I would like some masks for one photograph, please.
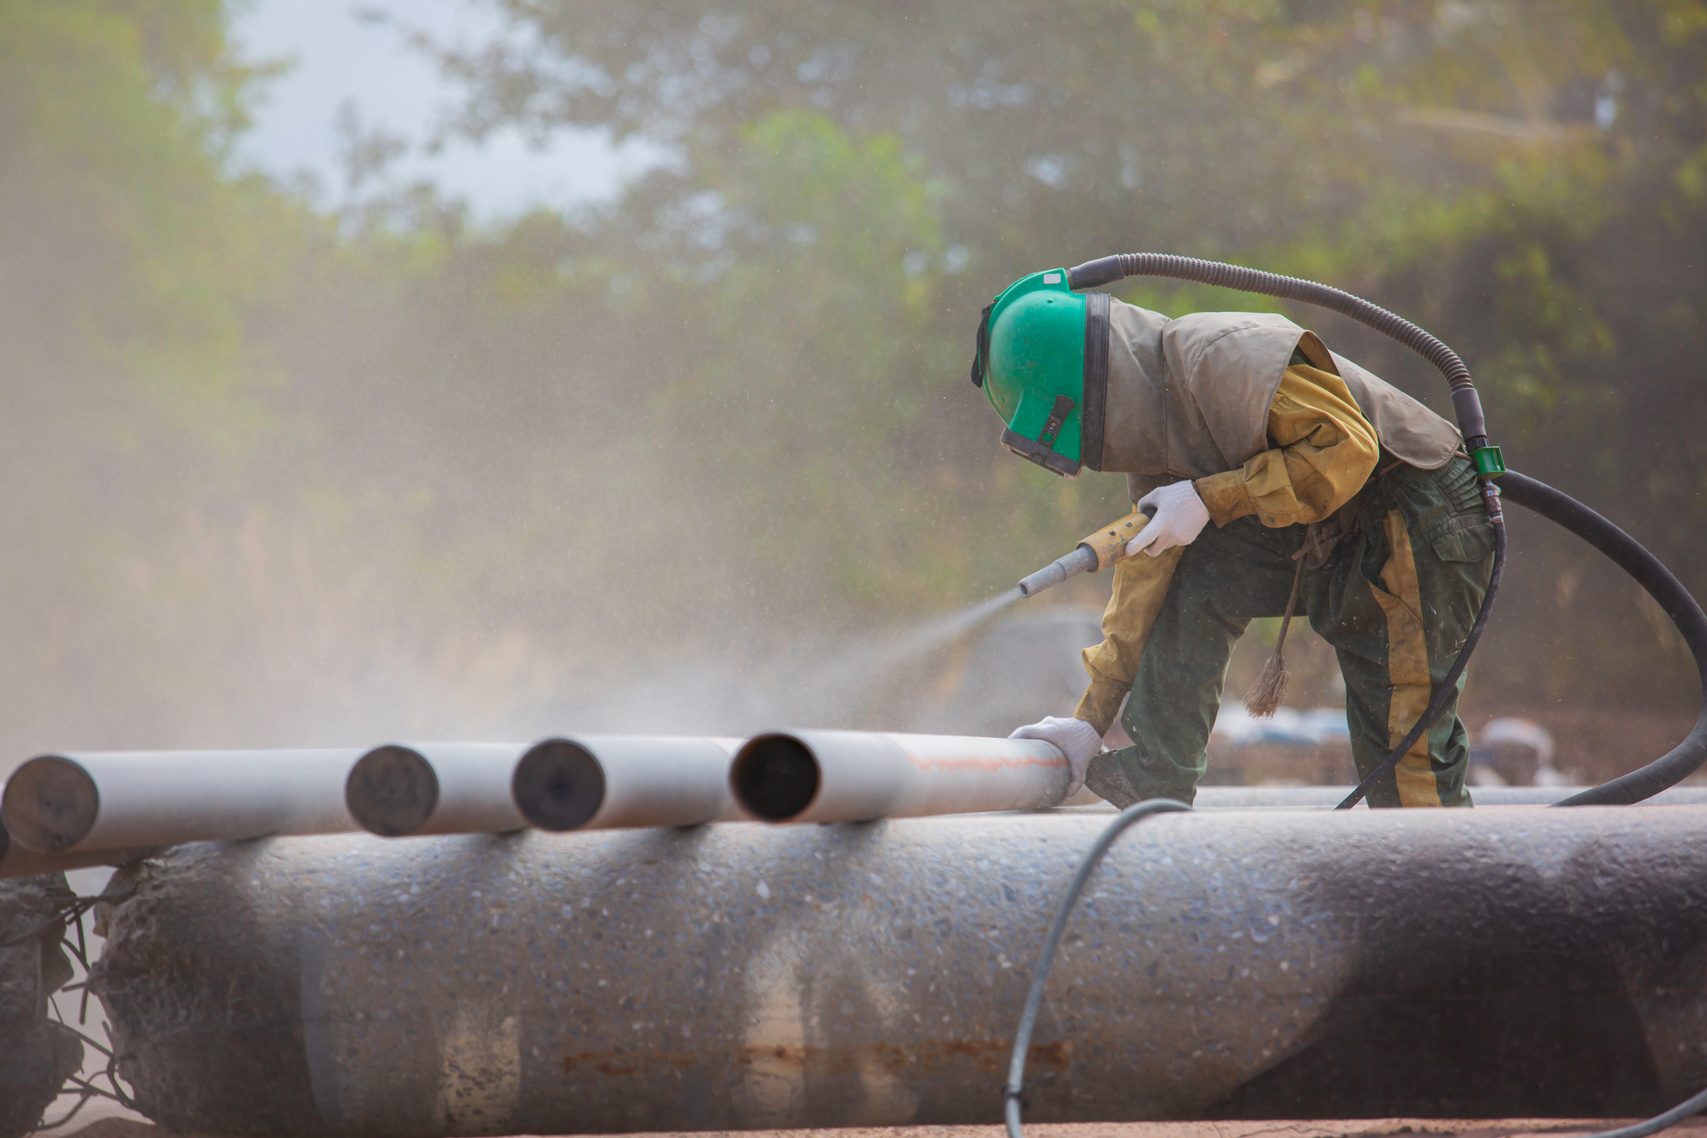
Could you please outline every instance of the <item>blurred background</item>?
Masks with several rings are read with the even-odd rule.
[[[1471,364],[1509,463],[1597,506],[1707,596],[1707,5],[1697,0],[973,0],[845,4],[691,0],[0,0],[0,771],[43,749],[351,745],[424,738],[524,739],[567,730],[739,732],[786,724],[991,731],[1072,709],[1108,581],[1091,577],[969,631],[950,620],[1129,508],[1118,476],[1058,480],[997,446],[1000,424],[965,378],[979,308],[1015,276],[1116,251],[1159,250],[1236,261],[1348,287],[1435,330]],[[1521,717],[1550,731],[1565,776],[1592,780],[1642,764],[1684,734],[1699,689],[1687,654],[1661,612],[1589,549],[1515,510],[1509,583],[1468,682],[1467,720]],[[1229,720],[1211,757],[1216,779],[1334,779],[1349,773],[1322,708],[1343,701],[1327,645],[1294,632],[1293,749]],[[1446,412],[1439,376],[1373,335],[1312,310],[1287,312],[1352,357]],[[1275,307],[1265,298],[1146,282],[1118,295],[1164,312]],[[1229,691],[1244,691],[1276,631],[1259,621],[1235,658]]]

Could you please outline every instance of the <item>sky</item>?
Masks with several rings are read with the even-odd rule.
[[[543,151],[532,148],[517,132],[508,131],[478,146],[465,141],[452,142],[436,155],[425,153],[425,142],[454,101],[458,89],[441,78],[433,63],[407,44],[398,28],[359,18],[361,11],[389,13],[448,42],[483,42],[500,34],[500,25],[480,5],[464,0],[251,0],[234,20],[233,37],[248,60],[289,60],[290,71],[269,83],[254,109],[255,127],[239,146],[238,160],[289,182],[307,171],[319,186],[318,203],[333,208],[350,200],[340,156],[339,116],[346,104],[354,109],[364,130],[380,129],[412,144],[380,183],[364,187],[363,194],[428,178],[448,196],[465,201],[476,221],[498,221],[541,205],[563,210],[614,197],[626,180],[642,173],[656,160],[656,151],[642,143],[615,147],[603,131],[563,131]]]

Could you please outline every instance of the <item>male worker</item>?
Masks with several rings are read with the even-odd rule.
[[[1193,801],[1232,649],[1251,619],[1301,612],[1336,651],[1347,689],[1347,714],[1355,762],[1363,775],[1376,768],[1416,721],[1464,642],[1490,579],[1494,540],[1473,469],[1454,426],[1278,314],[1198,313],[1172,319],[1100,293],[1073,293],[1061,269],[1015,281],[986,308],[971,375],[1006,423],[1003,445],[1057,473],[1075,477],[1080,468],[1126,473],[1131,499],[1155,514],[1126,547],[1131,557],[1116,566],[1100,644],[1083,654],[1091,682],[1071,719],[1050,717],[1013,734],[1056,744],[1083,778],[1117,713],[1134,744],[1101,758],[1089,772],[1090,788],[1120,806],[1156,796]],[[1454,695],[1442,716],[1368,795],[1372,806],[1466,806],[1467,743]]]

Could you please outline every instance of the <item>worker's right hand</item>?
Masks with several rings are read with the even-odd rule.
[[[1072,777],[1071,783],[1064,797],[1070,797],[1078,791],[1083,784],[1090,760],[1102,749],[1102,737],[1090,723],[1074,718],[1063,718],[1050,716],[1036,723],[1019,728],[1010,735],[1009,739],[1031,739],[1044,741],[1056,747],[1068,760]]]
[[[1126,556],[1135,556],[1141,549],[1153,557],[1172,547],[1189,545],[1196,539],[1210,519],[1210,514],[1191,480],[1183,480],[1157,488],[1139,499],[1136,506],[1147,513],[1146,507],[1153,507],[1152,518],[1126,546]]]

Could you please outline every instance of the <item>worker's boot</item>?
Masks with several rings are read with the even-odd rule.
[[[1086,771],[1085,786],[1118,809],[1124,809],[1139,801],[1139,797],[1130,784],[1121,765],[1112,751],[1104,750],[1092,758]]]

